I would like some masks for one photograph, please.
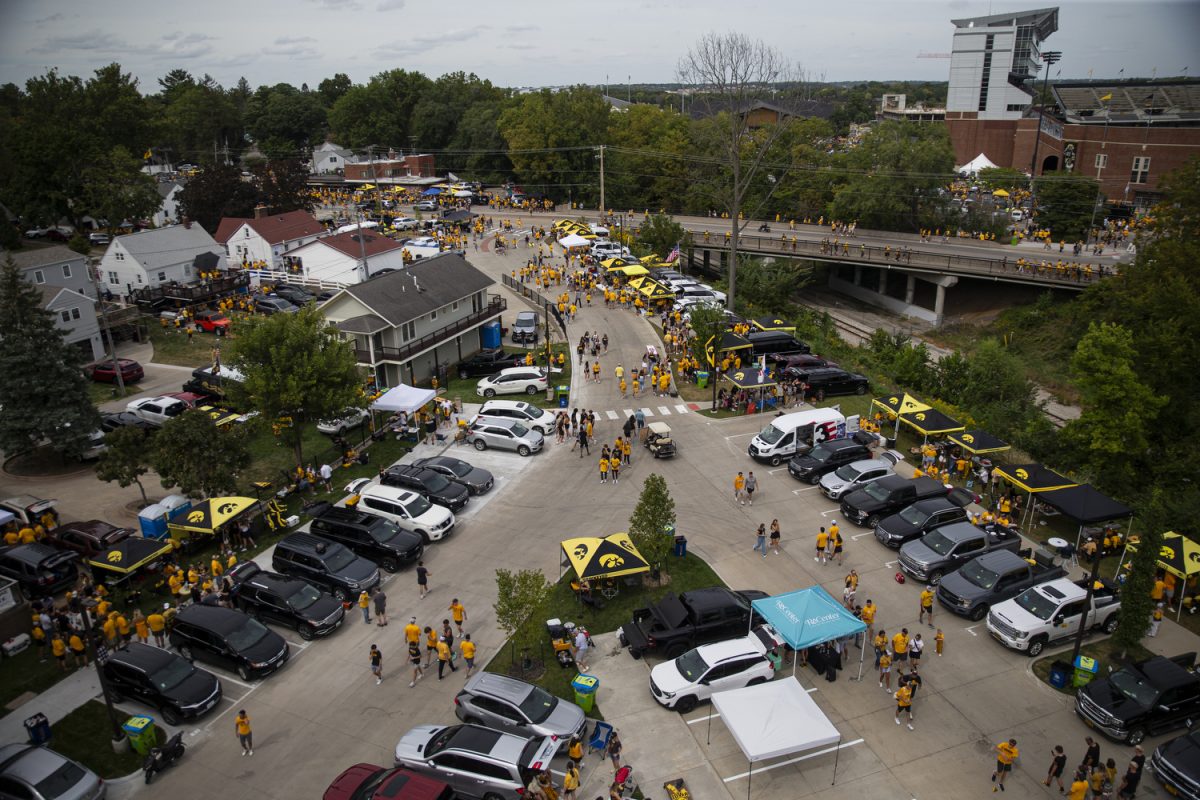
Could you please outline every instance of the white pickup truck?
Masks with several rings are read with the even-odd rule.
[[[1031,657],[1039,655],[1047,645],[1072,637],[1082,625],[1087,629],[1099,629],[1109,635],[1116,629],[1120,607],[1119,591],[1107,581],[1098,581],[1092,595],[1091,608],[1087,608],[1087,579],[1076,581],[1060,578],[1028,589],[1016,597],[995,605],[987,616],[987,627],[992,636],[1009,648],[1024,652]]]
[[[170,420],[187,410],[187,405],[178,399],[166,396],[160,396],[135,400],[127,404],[126,411],[134,414],[152,424],[160,427]]]

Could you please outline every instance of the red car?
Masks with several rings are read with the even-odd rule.
[[[202,330],[209,333],[214,333],[217,329],[221,329],[221,334],[226,334],[230,325],[230,320],[222,313],[218,311],[206,311],[194,315],[194,323]]]
[[[450,786],[440,781],[420,775],[404,768],[386,768],[364,763],[360,763],[347,769],[328,787],[323,796],[323,800],[452,800],[455,796]]]
[[[185,403],[189,409],[193,409],[200,403],[207,399],[202,395],[184,391],[179,392],[165,393],[163,396],[174,398],[179,400]]]
[[[117,363],[123,382],[127,384],[136,382],[144,377],[144,369],[137,360],[127,359],[118,359]],[[91,379],[98,382],[116,383],[116,371],[111,360],[95,364],[91,370]]]
[[[89,520],[91,521],[65,523],[47,534],[47,542],[56,546],[76,552],[85,558],[89,558],[106,551],[118,542],[133,535],[134,531],[124,528],[119,528],[101,520]]]

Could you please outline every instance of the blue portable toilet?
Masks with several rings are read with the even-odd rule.
[[[166,519],[167,511],[162,505],[156,503],[146,507],[138,513],[139,526],[143,537],[149,539],[160,539],[165,537],[167,532],[167,523]]]
[[[499,320],[494,320],[481,326],[481,346],[486,349],[496,349],[501,347],[502,339],[501,326]]]

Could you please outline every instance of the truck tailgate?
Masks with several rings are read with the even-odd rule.
[[[641,653],[646,649],[648,642],[646,635],[638,622],[634,621],[623,624],[621,628],[621,634],[626,644],[633,653]]]

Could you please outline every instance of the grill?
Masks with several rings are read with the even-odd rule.
[[[1015,628],[1005,623],[993,612],[988,615],[988,624],[1009,638],[1018,639],[1018,632]]]
[[[961,598],[960,598],[953,592],[946,589],[939,583],[937,590],[937,594],[940,600],[949,605],[953,606],[957,606]]]
[[[926,573],[926,568],[914,561],[911,557],[901,554],[899,561],[902,567],[907,571],[918,577],[923,578]]]
[[[1174,765],[1161,757],[1157,749],[1151,757],[1151,764],[1156,774],[1165,782],[1181,790],[1184,795],[1190,797],[1200,797],[1200,785],[1177,769]]]
[[[651,679],[650,683],[650,687],[653,694],[657,697],[662,697],[663,695],[662,691],[657,686],[655,682]]]
[[[1080,713],[1097,724],[1106,726],[1111,725],[1113,721],[1109,714],[1102,709],[1084,693],[1080,692],[1076,694],[1078,709]]]

